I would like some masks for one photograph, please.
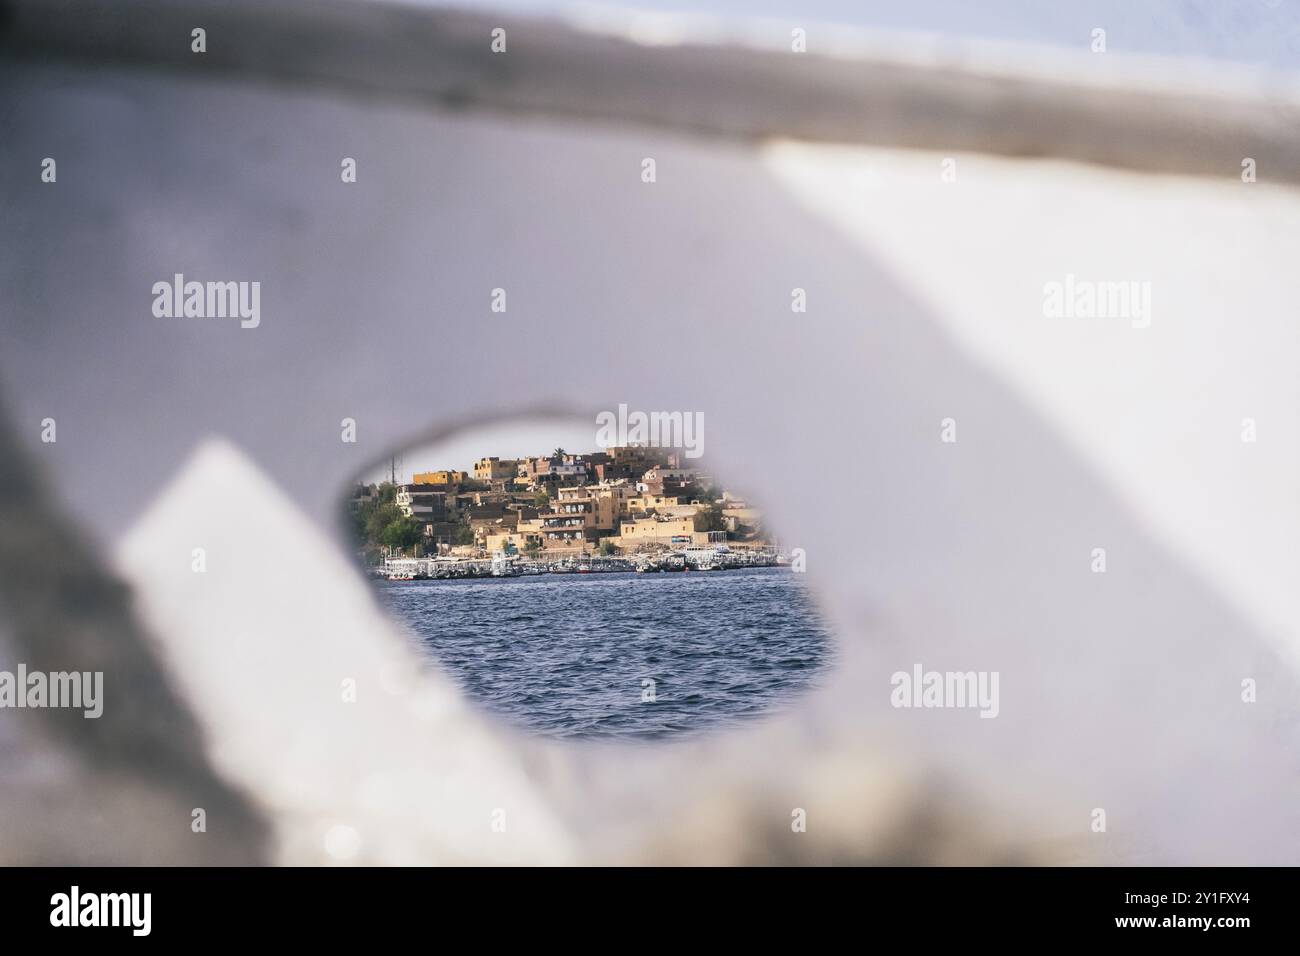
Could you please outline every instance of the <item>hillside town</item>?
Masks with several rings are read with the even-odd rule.
[[[586,454],[571,454],[559,447],[549,455],[516,459],[485,457],[474,463],[473,472],[446,470],[413,473],[410,483],[384,482],[358,485],[349,504],[358,549],[371,567],[398,559],[439,558],[481,559],[525,557],[530,563],[565,564],[592,558],[649,560],[679,552],[763,553],[770,550],[758,512],[742,498],[719,485],[710,474],[692,467],[673,449],[642,446],[621,446]]]

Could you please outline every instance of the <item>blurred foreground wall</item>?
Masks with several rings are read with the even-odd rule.
[[[987,862],[1294,863],[1300,821],[1296,710],[1298,341],[1295,102],[1284,88],[1125,75],[1074,84],[1000,69],[810,57],[788,72],[771,53],[732,45],[648,47],[551,23],[363,4],[189,7],[58,8],[10,2],[4,60],[0,370],[7,422],[0,468],[0,664],[104,670],[105,717],[0,710],[0,816],[4,862]],[[337,513],[348,480],[395,448],[478,423],[545,410],[588,418],[619,406],[703,411],[710,459],[727,475],[744,475],[784,540],[808,551],[810,579],[843,645],[840,667],[797,713],[701,744],[635,749],[541,745],[489,724],[436,673],[423,673],[348,562]],[[1000,714],[891,708],[889,675],[915,666],[1000,673]],[[190,279],[261,282],[260,322],[156,318],[151,287],[179,273]],[[1146,291],[1124,314],[1053,313],[1047,288],[1126,282]],[[190,51],[190,11],[208,21],[206,61]],[[500,18],[511,45],[493,59],[490,30]],[[357,707],[339,705],[342,679],[360,687]],[[807,810],[808,833],[790,831],[792,808]],[[491,814],[504,807],[515,824],[494,834]],[[358,442],[340,442],[342,420],[356,421]],[[823,492],[826,462],[844,493]]]

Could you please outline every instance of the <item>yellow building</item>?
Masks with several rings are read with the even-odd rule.
[[[488,532],[484,539],[484,546],[491,555],[499,551],[514,551],[521,554],[526,552],[530,546],[541,544],[541,534],[523,532],[523,533],[505,530]]]
[[[680,496],[647,494],[634,495],[625,500],[625,513],[632,516],[649,511],[672,517],[684,517],[692,515],[700,509],[699,505],[684,501]]]
[[[603,532],[615,532],[620,515],[625,512],[625,501],[629,490],[626,485],[595,485],[591,486],[564,487],[557,489],[555,498],[551,506],[550,516],[560,518],[582,516],[587,527]]]
[[[694,516],[684,516],[669,518],[651,517],[624,519],[619,523],[619,533],[616,543],[624,549],[632,550],[644,546],[682,547],[695,542]]]
[[[476,480],[489,481],[516,477],[519,462],[515,459],[500,459],[496,457],[478,459],[474,466],[474,476]]]
[[[448,486],[461,484],[467,480],[467,473],[462,471],[445,470],[431,472],[415,473],[412,479],[413,484],[422,484]]]

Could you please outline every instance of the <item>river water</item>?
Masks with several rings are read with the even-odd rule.
[[[830,656],[831,644],[800,576],[783,567],[724,571],[644,574],[627,573],[381,583],[381,597],[472,700],[510,722],[544,735],[571,737],[665,738],[715,729],[779,709],[814,684]]]

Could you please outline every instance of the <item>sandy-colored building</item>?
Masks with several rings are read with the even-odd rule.
[[[540,534],[503,529],[489,532],[485,536],[483,544],[488,553],[506,552],[525,553],[535,546],[540,547],[542,542]]]
[[[654,516],[626,518],[619,523],[619,534],[615,543],[625,550],[635,550],[641,547],[651,546],[675,548],[697,543],[693,516],[668,517]],[[707,533],[703,538],[707,542]]]
[[[465,482],[468,477],[467,472],[451,470],[440,470],[429,472],[415,473],[412,477],[412,483],[422,485],[447,486],[459,485]]]
[[[637,489],[644,493],[668,496],[685,494],[695,487],[696,471],[689,469],[678,469],[660,465],[656,465],[645,472],[637,482]]]
[[[449,511],[448,497],[446,491],[436,489],[421,483],[398,485],[395,492],[394,503],[405,516],[420,520],[447,521],[453,517]]]
[[[670,517],[684,517],[693,515],[699,510],[700,506],[675,495],[640,494],[627,497],[626,502],[625,514],[630,517],[644,516],[648,512]]]
[[[491,481],[505,479],[512,479],[517,476],[519,461],[515,459],[502,459],[494,456],[480,459],[474,465],[474,478],[479,481]]]
[[[564,487],[556,489],[551,512],[556,515],[590,515],[589,525],[606,534],[612,534],[616,531],[619,518],[628,512],[626,503],[632,492],[630,486],[623,482],[618,483]]]
[[[727,530],[731,532],[737,532],[743,527],[755,528],[760,526],[762,522],[762,516],[760,510],[750,507],[738,507],[724,506],[722,516],[727,525]]]

